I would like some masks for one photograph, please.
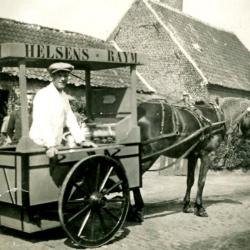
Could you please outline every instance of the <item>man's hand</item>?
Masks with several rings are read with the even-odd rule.
[[[91,141],[84,141],[80,143],[80,146],[83,147],[90,147],[88,148],[92,147],[95,148],[98,146],[96,144]]]
[[[46,155],[50,158],[54,157],[58,152],[58,149],[54,146],[49,148],[48,148],[46,152]]]

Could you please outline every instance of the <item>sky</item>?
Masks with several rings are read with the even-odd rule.
[[[53,28],[78,32],[93,36],[102,39],[106,39],[126,12],[134,0],[0,0],[0,17],[4,18],[8,18],[29,23],[37,24]],[[250,51],[250,0],[183,0],[183,11],[216,27],[234,32]]]
[[[4,18],[8,18],[29,23],[65,30],[83,33],[89,35],[99,38],[104,39],[112,32],[118,22],[123,16],[131,5],[134,0],[0,0],[0,17]]]

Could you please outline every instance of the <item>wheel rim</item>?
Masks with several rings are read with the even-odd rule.
[[[127,179],[122,166],[115,160],[110,157],[101,155],[99,156],[95,155],[81,161],[74,166],[68,174],[62,186],[59,201],[59,218],[64,229],[70,238],[79,245],[86,247],[96,247],[105,244],[111,239],[124,223],[127,214],[129,203],[129,191]]]

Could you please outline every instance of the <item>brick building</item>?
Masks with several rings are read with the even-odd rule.
[[[233,33],[217,29],[187,15],[172,7],[181,6],[181,1],[160,0],[156,1],[146,0],[136,0],[127,12],[108,39],[117,49],[137,51],[147,55],[149,59],[147,64],[139,69],[139,73],[144,82],[153,87],[156,91],[166,97],[171,97],[178,100],[182,95],[183,91],[188,91],[194,99],[206,98],[210,100],[217,96],[222,98],[226,96],[244,97],[249,99],[250,95],[250,72],[249,68],[250,58],[250,53]],[[166,4],[171,4],[171,7]]]

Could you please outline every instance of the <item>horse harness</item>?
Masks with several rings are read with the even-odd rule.
[[[190,113],[190,114],[197,122],[198,123],[200,128],[202,128],[206,126],[209,126],[212,131],[213,127],[213,121],[212,121],[204,115],[198,105],[193,106],[193,105],[186,106],[182,105],[183,106],[172,105],[161,99],[157,99],[161,107],[161,117],[160,128],[160,132],[161,136],[163,134],[167,135],[165,132],[166,123],[167,125],[171,121],[166,121],[166,110],[165,106],[167,105],[171,108],[172,116],[171,122],[173,127],[173,131],[168,134],[171,135],[175,134],[179,136],[183,135],[182,134],[181,129],[181,124],[183,125],[185,122],[181,115],[179,111],[181,110]],[[225,118],[224,117],[223,111],[218,107],[218,105],[211,103],[207,104],[207,106],[215,112],[217,122],[224,122]]]
[[[213,122],[205,116],[199,108],[199,106],[181,106],[173,105],[168,103],[163,99],[157,99],[153,101],[158,102],[161,108],[160,136],[144,141],[141,145],[146,145],[160,140],[169,138],[185,136],[181,131],[181,127],[184,123],[182,116],[180,114],[179,109],[185,112],[189,112],[191,116],[195,118],[200,128],[196,131],[195,131],[190,135],[185,137],[180,141],[164,149],[146,156],[141,160],[146,161],[152,158],[160,155],[166,152],[195,137],[199,138],[195,143],[184,152],[171,166],[178,161],[186,157],[197,145],[210,137],[215,134],[222,133],[225,131],[225,125],[224,116],[222,112],[216,104],[209,103],[208,105],[210,109],[212,109],[216,116],[218,122]],[[170,107],[171,111],[171,121],[166,121],[166,106]],[[167,124],[172,123],[172,131],[166,133],[166,122]],[[163,168],[171,167],[169,165]]]

